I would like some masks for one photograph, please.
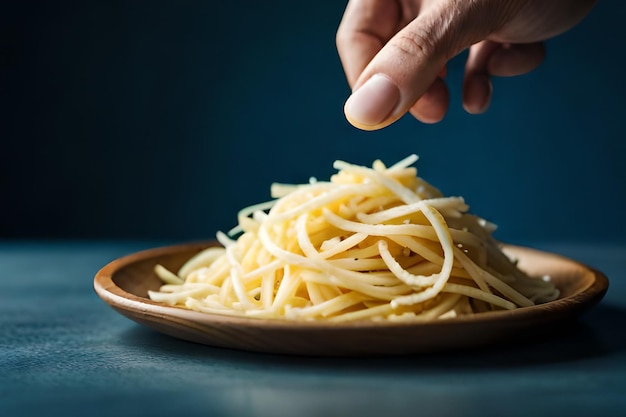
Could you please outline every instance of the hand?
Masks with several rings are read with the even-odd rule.
[[[366,130],[380,129],[396,121],[408,111],[419,120],[426,123],[435,123],[443,118],[448,108],[449,94],[444,79],[446,62],[465,49],[469,48],[463,84],[463,106],[469,113],[477,114],[487,110],[492,92],[490,76],[515,76],[529,72],[540,64],[544,56],[543,41],[572,28],[591,10],[595,0],[350,0],[337,32],[337,46],[340,58],[353,93],[346,102],[344,109],[348,121],[356,127]]]

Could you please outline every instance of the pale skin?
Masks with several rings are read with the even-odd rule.
[[[525,74],[539,66],[545,56],[544,41],[569,30],[581,21],[593,7],[595,0],[350,0],[338,29],[336,39],[338,52],[352,93],[344,107],[345,116],[352,125],[364,130],[376,130],[390,125],[408,112],[423,123],[434,123],[443,119],[449,106],[449,95],[445,80],[446,62],[469,47],[463,83],[463,106],[470,114],[480,114],[488,108],[492,92],[491,76],[509,77]]]

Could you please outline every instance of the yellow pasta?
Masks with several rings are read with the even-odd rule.
[[[157,265],[154,270],[164,283],[160,290],[148,292],[152,300],[204,312],[271,319],[345,321],[369,320],[412,321],[443,319],[490,311],[525,307],[557,299],[559,292],[549,279],[528,277],[502,250],[499,243],[492,237],[493,225],[468,212],[469,208],[461,197],[446,197],[418,176],[414,167],[417,157],[412,155],[389,167],[376,160],[371,168],[338,161],[333,166],[339,171],[326,182],[313,181],[302,185],[273,184],[272,189],[274,200],[242,209],[238,215],[238,225],[229,234],[219,233],[217,237],[222,246],[210,248],[193,257],[175,273]]]

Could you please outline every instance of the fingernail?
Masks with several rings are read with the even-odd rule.
[[[400,92],[398,88],[387,76],[380,74],[376,74],[368,80],[349,97],[345,104],[344,109],[347,118],[351,121],[366,126],[373,126],[379,124],[389,117],[391,113],[396,107],[400,97]]]
[[[486,111],[489,106],[492,92],[492,86],[489,77],[485,75],[473,75],[466,80],[463,93],[463,104],[466,111],[471,114],[480,114]]]

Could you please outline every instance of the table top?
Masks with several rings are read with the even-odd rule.
[[[208,347],[167,337],[124,318],[99,299],[93,290],[93,278],[98,269],[115,258],[169,242],[114,242],[68,241],[28,242],[0,241],[0,415],[71,415],[110,416],[117,415],[307,416],[454,415],[475,416],[584,415],[618,416],[626,413],[626,287],[626,244],[546,243],[531,245],[580,261],[607,274],[611,286],[603,301],[580,319],[543,340],[503,348],[413,356],[370,358],[312,358],[260,354]]]

